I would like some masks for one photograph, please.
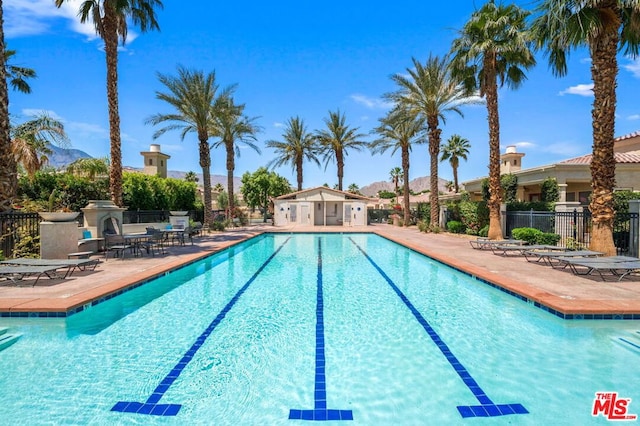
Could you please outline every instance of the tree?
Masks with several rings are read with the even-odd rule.
[[[398,167],[395,167],[391,169],[390,174],[390,178],[392,182],[394,185],[394,191],[397,198],[399,195],[399,183],[403,176],[402,168]],[[384,123],[382,123],[383,118],[381,121],[381,126],[384,126]],[[391,143],[395,142],[392,138]],[[395,202],[399,203],[398,198]],[[370,146],[370,147],[373,146],[373,142]],[[396,129],[390,129],[393,131]]]
[[[590,249],[610,255],[614,255],[616,251],[613,239],[613,229],[615,213],[613,191],[615,187],[615,167],[614,150],[617,76],[618,72],[617,55],[619,49],[634,58],[638,56],[640,44],[640,2],[633,0],[596,0],[585,2],[580,2],[561,0],[543,0],[537,10],[538,14],[531,27],[538,47],[545,47],[553,73],[559,76],[567,75],[567,56],[571,50],[585,46],[589,48],[591,60],[591,75],[593,83],[594,100],[592,110],[593,151],[590,168],[592,193],[589,208],[592,214],[592,229]]]
[[[412,58],[414,69],[407,69],[408,76],[403,74],[395,74],[392,79],[399,87],[398,91],[387,95],[386,97],[407,109],[410,114],[421,115],[425,121],[428,131],[430,162],[430,226],[435,227],[439,226],[438,173],[438,167],[441,129],[440,122],[446,124],[445,113],[454,112],[463,116],[459,106],[463,104],[472,102],[469,93],[451,73],[449,58],[446,56],[442,58],[430,55],[424,65],[414,58]]]
[[[467,156],[469,152],[470,146],[469,140],[459,135],[454,134],[447,140],[447,144],[441,146],[441,156],[440,161],[444,161],[448,160],[452,168],[454,177],[453,186],[455,193],[459,193],[458,176],[457,172],[459,165],[459,160],[462,159],[467,160]]]
[[[296,116],[288,120],[287,125],[283,134],[284,141],[270,140],[266,141],[266,146],[275,150],[277,157],[272,160],[268,163],[268,167],[279,167],[290,163],[292,168],[296,173],[297,181],[297,190],[301,192],[303,181],[303,164],[305,160],[313,162],[319,166],[318,151],[317,141],[313,134],[308,132],[302,119]]]
[[[200,180],[199,179],[194,171],[190,171],[186,173],[184,177],[184,180],[188,182],[192,182],[196,183]]]
[[[68,165],[66,169],[68,173],[78,176],[83,176],[93,180],[97,177],[107,176],[109,173],[109,160],[107,156],[102,158],[81,158]]]
[[[123,206],[122,189],[122,163],[118,87],[118,41],[125,43],[128,31],[127,21],[131,21],[142,32],[149,30],[160,30],[156,18],[155,8],[163,8],[162,0],[85,0],[81,3],[78,15],[82,23],[93,23],[96,33],[105,43],[107,99],[108,103],[110,136],[110,159],[111,163],[110,180],[111,199],[118,206]],[[58,9],[64,2],[68,3],[72,0],[54,0]]]
[[[348,186],[348,192],[354,194],[361,195],[359,186],[355,183],[353,183]]]
[[[11,211],[13,201],[16,196],[18,183],[17,166],[12,148],[10,129],[9,107],[9,103],[7,81],[6,56],[0,54],[0,164],[3,164],[0,168],[0,212],[6,212]],[[4,37],[4,28],[2,0],[0,0],[0,52],[6,52],[6,47]]]
[[[31,93],[31,88],[26,79],[37,77],[36,71],[30,68],[9,64],[10,60],[18,53],[14,50],[5,50],[5,65],[7,69],[6,74],[12,89],[22,93],[28,94]]]
[[[257,118],[250,118],[244,115],[245,104],[236,105],[232,97],[228,97],[220,98],[209,123],[211,133],[220,139],[211,146],[215,148],[222,146],[225,150],[226,154],[227,184],[227,191],[229,195],[228,217],[231,217],[235,205],[233,175],[235,168],[235,156],[240,156],[240,145],[236,144],[240,142],[256,151],[260,153],[260,148],[254,143],[257,141],[256,134],[261,131],[260,127],[254,123]]]
[[[269,205],[271,199],[291,192],[291,187],[288,181],[283,177],[278,175],[274,172],[269,172],[266,167],[261,167],[253,173],[248,172],[244,173],[241,179],[242,183],[241,191],[248,206],[252,208],[258,207],[263,211],[264,217],[264,221],[266,224]]]
[[[156,98],[165,101],[175,109],[175,113],[167,114],[155,114],[147,119],[146,123],[154,125],[169,123],[154,133],[153,138],[156,139],[168,131],[173,130],[181,130],[181,141],[190,133],[196,133],[198,141],[199,155],[199,163],[202,169],[203,177],[204,203],[204,221],[206,225],[212,224],[211,199],[211,179],[210,175],[211,157],[209,142],[210,132],[210,122],[220,99],[230,95],[232,88],[227,88],[217,95],[218,87],[215,81],[215,71],[205,75],[203,71],[191,71],[179,65],[177,77],[158,73],[158,79],[168,90],[168,92],[156,92]]]
[[[36,171],[40,170],[43,165],[48,161],[48,156],[53,152],[50,148],[50,144],[60,145],[63,146],[68,144],[68,139],[61,122],[52,118],[45,114],[40,114],[34,118],[12,128],[11,132],[12,144],[12,149],[17,163],[22,165],[29,176],[33,177]]]
[[[535,59],[529,47],[531,38],[526,30],[526,18],[530,14],[514,5],[497,5],[491,0],[473,13],[469,21],[463,26],[458,38],[454,40],[452,46],[454,75],[462,78],[468,90],[479,90],[480,96],[486,99],[489,133],[489,175],[490,197],[489,201],[490,219],[488,239],[502,239],[500,209],[501,199],[500,180],[500,130],[498,108],[498,87],[506,84],[508,88],[517,89],[526,78],[524,71],[535,65]]]
[[[367,146],[367,142],[359,139],[366,135],[357,132],[360,128],[350,128],[346,123],[345,115],[340,113],[339,109],[335,112],[329,111],[329,117],[324,119],[326,129],[322,130],[316,130],[316,136],[320,145],[320,153],[323,157],[325,164],[325,168],[333,159],[336,163],[338,180],[337,189],[342,191],[343,187],[344,167],[344,159],[348,154],[349,149],[360,151],[363,147]]]
[[[383,153],[390,149],[393,156],[396,151],[400,150],[401,156],[402,169],[396,167],[392,169],[390,175],[394,181],[396,198],[398,196],[398,184],[400,179],[404,179],[403,192],[404,218],[404,226],[408,226],[410,218],[409,191],[409,173],[410,165],[409,156],[413,145],[424,143],[423,137],[425,129],[425,121],[423,116],[418,114],[413,114],[401,104],[391,111],[383,118],[379,120],[380,124],[373,130],[381,136],[370,144],[370,148],[373,153]]]

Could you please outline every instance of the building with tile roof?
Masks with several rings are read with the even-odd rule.
[[[555,178],[558,182],[560,193],[560,203],[584,206],[588,206],[591,189],[591,177],[590,166],[592,154],[588,154],[547,165],[530,168],[522,168],[522,160],[525,154],[516,152],[515,146],[509,146],[501,157],[501,174],[511,173],[518,178],[518,187],[517,198],[523,201],[540,201],[541,185],[547,178]],[[614,142],[614,154],[616,162],[616,190],[627,190],[640,191],[640,131],[616,138]],[[472,199],[478,200],[482,198],[482,183],[484,177],[461,183],[464,189],[472,195]]]

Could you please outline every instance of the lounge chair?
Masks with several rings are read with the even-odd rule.
[[[589,258],[603,255],[603,253],[589,250],[574,250],[558,251],[554,250],[548,251],[527,250],[523,254],[528,262],[537,263],[542,263],[553,267],[557,265],[564,267],[566,267],[566,263],[555,260],[560,257]]]
[[[590,275],[595,272],[605,281],[605,273],[608,272],[612,275],[618,277],[618,282],[626,276],[640,269],[640,259],[636,258],[632,258],[625,256],[607,256],[609,257],[591,258],[562,258],[561,261],[565,263],[575,275]]]
[[[486,249],[492,249],[492,247],[499,245],[503,246],[510,245],[515,245],[519,246],[524,244],[523,240],[508,239],[498,240],[490,240],[486,238],[481,237],[476,240],[470,240],[469,242],[472,248],[481,250]]]
[[[518,255],[522,256],[528,251],[566,251],[567,249],[563,247],[554,246],[548,245],[506,245],[499,244],[491,246],[491,249],[494,254],[504,256],[514,255]]]
[[[28,277],[37,276],[32,286],[35,286],[42,275],[44,275],[51,279],[60,278],[56,273],[57,266],[24,266],[20,265],[12,266],[4,265],[0,267],[0,278],[5,278],[10,280],[15,284]]]
[[[67,268],[66,269],[63,279],[72,274],[73,271],[77,269],[82,270],[87,270],[87,268],[91,268],[91,270],[95,270],[96,266],[99,264],[99,260],[95,259],[43,259],[21,258],[16,259],[11,259],[0,262],[0,264],[24,266],[46,266],[55,267],[59,269]]]

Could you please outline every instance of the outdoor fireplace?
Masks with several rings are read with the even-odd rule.
[[[90,200],[86,207],[81,209],[84,214],[84,227],[89,230],[94,238],[103,238],[105,231],[120,234],[122,233],[123,213],[126,209],[116,206],[111,200]]]

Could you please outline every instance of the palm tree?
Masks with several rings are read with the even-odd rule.
[[[31,88],[26,79],[37,77],[35,70],[28,68],[10,64],[9,62],[17,52],[14,50],[5,50],[5,65],[7,69],[6,73],[10,84],[13,90],[15,90],[27,94],[31,93]]]
[[[398,199],[399,193],[398,189],[399,187],[399,183],[403,176],[402,168],[398,167],[393,167],[390,172],[390,176],[391,180],[394,185],[394,192],[396,195],[396,201],[397,205],[399,203]],[[382,122],[383,119],[380,120],[382,125],[386,124]],[[373,145],[371,143],[370,147]]]
[[[204,221],[206,225],[212,224],[211,205],[211,178],[210,174],[211,156],[209,144],[210,132],[210,122],[220,98],[229,96],[233,89],[229,87],[216,97],[218,86],[215,81],[215,71],[205,75],[203,71],[191,71],[179,65],[177,77],[158,73],[158,80],[169,90],[165,93],[156,91],[156,98],[165,101],[175,109],[175,113],[167,114],[155,114],[147,119],[146,123],[156,125],[163,123],[169,123],[154,133],[153,138],[156,139],[168,131],[173,130],[181,130],[181,141],[190,133],[195,133],[198,139],[199,161],[203,173]]]
[[[403,109],[401,104],[400,108],[396,108],[389,112],[384,118],[380,119],[380,125],[373,130],[380,135],[380,138],[375,140],[369,145],[373,153],[383,153],[389,149],[392,150],[392,156],[397,150],[401,150],[401,156],[402,170],[398,167],[393,168],[390,173],[395,185],[395,192],[398,197],[398,183],[401,178],[404,182],[403,189],[404,223],[405,227],[409,225],[409,215],[410,211],[409,204],[409,169],[410,167],[409,156],[413,145],[424,143],[423,135],[425,130],[425,120],[423,116],[410,113],[407,109]]]
[[[459,106],[463,104],[472,102],[468,92],[464,89],[459,80],[454,78],[451,74],[450,62],[447,56],[440,58],[431,54],[424,65],[414,58],[412,58],[414,69],[407,69],[408,76],[397,74],[390,78],[401,88],[397,91],[384,96],[402,106],[411,114],[420,115],[424,118],[428,131],[430,162],[430,226],[439,227],[438,172],[438,161],[441,135],[440,122],[446,124],[445,113],[454,112],[463,116]]]
[[[82,23],[92,22],[97,33],[105,43],[106,68],[107,80],[107,96],[109,116],[110,138],[110,159],[111,163],[110,178],[110,188],[112,201],[119,206],[123,206],[122,175],[122,165],[118,88],[118,44],[119,38],[124,46],[126,40],[128,29],[127,21],[129,20],[143,32],[154,29],[159,30],[159,26],[156,19],[155,9],[164,7],[161,0],[85,0],[81,3],[78,15]],[[61,7],[63,3],[71,0],[55,0],[56,7]]]
[[[109,173],[109,160],[107,156],[102,158],[81,158],[69,164],[66,169],[68,173],[79,176],[84,176],[92,180],[99,176],[107,176]]]
[[[442,152],[440,161],[444,161],[448,160],[452,168],[454,181],[453,182],[453,186],[455,193],[459,193],[458,176],[457,172],[459,165],[459,160],[462,159],[467,160],[467,156],[469,152],[470,146],[469,140],[459,135],[454,134],[447,140],[447,144],[440,147]]]
[[[500,208],[502,199],[500,183],[500,131],[498,109],[498,87],[505,84],[510,88],[517,89],[526,78],[524,71],[535,65],[535,59],[529,47],[530,36],[526,29],[526,18],[530,14],[514,5],[496,5],[493,1],[489,1],[473,14],[452,44],[454,74],[463,79],[467,88],[471,90],[479,90],[479,94],[486,99],[489,131],[489,174],[490,198],[488,203],[490,214],[490,225],[488,235],[490,239],[502,239]]]
[[[354,194],[356,194],[361,195],[359,186],[355,183],[353,183],[348,186],[348,192]]]
[[[14,127],[11,131],[12,143],[12,149],[17,163],[22,165],[29,176],[32,177],[48,160],[48,156],[53,152],[50,148],[50,144],[54,144],[62,147],[68,143],[68,139],[61,122],[52,118],[45,114],[41,114],[32,119]]]
[[[17,165],[12,148],[10,128],[9,107],[9,103],[7,82],[6,55],[0,55],[0,164],[3,164],[0,168],[0,212],[6,212],[11,211],[13,200],[17,193],[17,187],[18,183],[17,174]],[[6,52],[6,47],[4,39],[3,18],[3,11],[2,0],[0,0],[0,52]]]
[[[254,143],[257,141],[256,134],[262,130],[255,122],[257,117],[250,118],[244,115],[245,104],[236,105],[232,97],[221,97],[210,120],[209,127],[212,135],[216,136],[220,139],[211,145],[213,148],[224,147],[226,154],[227,184],[227,190],[229,199],[228,212],[227,218],[231,219],[234,210],[235,204],[233,177],[235,166],[235,156],[240,156],[240,146],[236,142],[240,142],[261,154],[260,148]]]
[[[637,57],[640,45],[640,2],[631,0],[597,0],[586,2],[580,2],[557,0],[544,0],[537,10],[539,14],[533,22],[532,28],[539,47],[546,47],[550,65],[555,75],[562,76],[567,73],[567,55],[572,49],[587,46],[590,52],[594,99],[592,110],[593,152],[590,166],[592,193],[589,207],[592,214],[592,236],[590,246],[592,250],[614,255],[616,251],[613,239],[614,212],[613,191],[615,184],[615,168],[614,149],[617,73],[618,69],[616,55],[618,50],[624,50],[633,57]]]
[[[350,128],[346,123],[345,115],[340,113],[338,109],[336,112],[329,111],[329,117],[324,119],[326,130],[316,130],[316,136],[320,145],[320,153],[323,157],[326,167],[330,161],[335,160],[337,167],[337,172],[338,180],[337,189],[343,191],[344,163],[344,159],[348,154],[349,149],[360,151],[363,147],[367,146],[367,142],[359,140],[366,135],[357,132],[360,128]]]
[[[284,141],[270,140],[266,141],[266,146],[275,150],[277,157],[272,160],[268,163],[268,167],[279,167],[290,163],[292,167],[296,172],[297,178],[297,190],[301,192],[303,181],[303,164],[305,160],[313,162],[319,166],[317,139],[312,134],[308,132],[302,119],[296,116],[288,120],[287,125],[283,134]]]

